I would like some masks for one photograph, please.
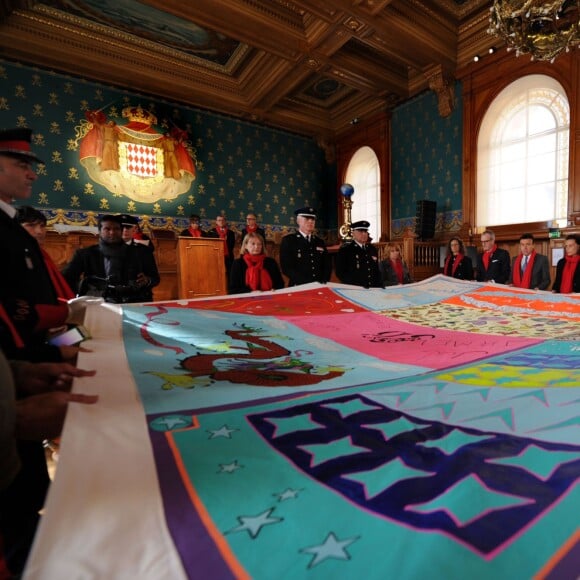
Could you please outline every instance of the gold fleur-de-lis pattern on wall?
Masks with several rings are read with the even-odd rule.
[[[217,214],[225,213],[234,228],[243,226],[248,210],[256,213],[260,222],[270,233],[286,231],[294,225],[293,209],[298,205],[311,205],[319,209],[321,230],[337,221],[335,172],[327,167],[323,152],[312,139],[180,105],[153,99],[89,81],[0,60],[0,128],[27,127],[33,129],[33,149],[45,163],[38,166],[38,176],[30,202],[52,217],[78,224],[85,222],[96,213],[111,212],[131,213],[148,219],[149,223],[158,227],[186,227],[190,213],[200,214],[207,227]],[[163,199],[150,203],[132,201],[120,191],[112,192],[92,180],[79,160],[79,145],[82,140],[82,126],[89,111],[102,111],[108,119],[124,125],[121,113],[128,106],[139,106],[155,115],[158,121],[155,130],[164,135],[176,128],[188,131],[189,145],[194,154],[196,175],[189,190],[173,199]]]
[[[414,228],[417,200],[437,201],[437,230],[451,231],[459,229],[463,223],[461,186],[462,178],[462,101],[460,84],[457,82],[455,89],[456,106],[450,116],[444,118],[439,115],[436,94],[430,91],[423,94],[395,109],[392,118],[392,205],[392,234],[399,237],[407,227]]]

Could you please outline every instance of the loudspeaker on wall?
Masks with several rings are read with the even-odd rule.
[[[437,204],[435,201],[427,200],[417,200],[416,217],[416,226],[415,231],[419,239],[424,240],[432,239],[434,237],[435,231]]]

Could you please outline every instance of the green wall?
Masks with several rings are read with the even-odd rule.
[[[446,118],[440,117],[436,93],[432,91],[425,92],[395,109],[392,116],[392,155],[391,159],[392,181],[392,234],[399,237],[406,227],[414,227],[416,211],[416,201],[421,200],[437,201],[437,232],[458,230],[463,223],[462,206],[462,105],[461,84],[455,83],[455,106],[451,115]]]
[[[129,91],[0,59],[0,128],[27,127],[33,130],[33,149],[46,164],[37,166],[39,175],[30,203],[45,212],[49,218],[71,224],[92,224],[98,214],[120,212],[138,215],[158,227],[185,227],[190,213],[200,214],[206,228],[218,213],[225,213],[233,228],[244,224],[247,211],[254,211],[263,225],[270,226],[272,232],[283,231],[294,224],[294,209],[309,204],[320,211],[319,229],[336,228],[336,167],[327,165],[323,152],[312,139],[133,93]],[[154,113],[158,124],[151,127],[162,134],[176,127],[188,130],[197,165],[196,177],[189,190],[174,199],[149,203],[130,199],[121,192],[112,193],[91,179],[79,160],[79,130],[88,110],[100,110],[119,125],[129,121],[121,116],[124,108],[139,106]]]

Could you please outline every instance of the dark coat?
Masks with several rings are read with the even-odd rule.
[[[301,285],[313,282],[327,283],[330,279],[332,268],[331,260],[324,241],[314,234],[309,243],[302,234],[297,231],[282,238],[280,249],[280,263],[283,274],[289,278],[289,286]]]
[[[260,235],[264,240],[265,242],[266,238],[265,229],[258,227],[255,232],[256,233]],[[244,227],[241,231],[241,236],[242,242],[247,233],[248,233],[246,227]]]
[[[152,288],[159,284],[160,278],[153,254],[150,250],[138,244],[123,244],[126,253],[122,259],[121,271],[118,279],[107,281],[105,269],[104,257],[98,244],[86,248],[78,249],[70,262],[63,270],[63,275],[73,290],[80,295],[90,294],[103,296],[106,301],[115,303],[148,302],[153,300]],[[151,281],[147,287],[135,287],[134,283],[139,273],[145,274]]]
[[[229,281],[229,294],[237,294],[253,291],[246,284],[246,277],[247,265],[243,257],[241,257],[234,260],[231,269]],[[279,289],[284,288],[284,282],[280,270],[276,261],[270,257],[264,258],[264,268],[269,274],[273,284],[273,289]]]
[[[511,269],[510,264],[510,258],[509,254],[506,250],[498,248],[490,255],[489,266],[487,270],[485,269],[482,256],[483,254],[478,254],[477,261],[477,281],[484,282],[488,282],[492,281],[501,284],[505,284],[509,282]]]
[[[226,270],[226,279],[229,279],[229,276],[232,264],[234,260],[234,250],[236,239],[236,235],[232,230],[228,228],[226,235],[226,245],[228,250],[228,254],[224,258]],[[207,233],[205,237],[212,238],[220,238],[219,234],[216,228],[211,228]]]
[[[345,284],[350,284],[367,288],[374,287],[383,287],[379,269],[378,252],[374,246],[367,244],[363,248],[353,240],[343,243],[336,256],[335,263],[335,268],[336,274],[340,281]]]
[[[457,279],[468,280],[474,280],[474,275],[472,261],[468,256],[462,255],[461,260],[458,265],[454,273],[453,272],[454,259],[458,259],[452,256],[450,262],[449,260],[447,271],[444,266],[444,274]]]
[[[380,261],[379,268],[381,275],[382,282],[385,287],[398,285],[399,281],[395,270],[392,266],[391,259]],[[407,265],[403,260],[403,284],[407,284],[412,283],[412,281],[409,270]]]
[[[565,264],[565,258],[561,258],[557,264],[556,275],[552,290],[557,293],[560,293],[560,289],[562,280],[562,276]],[[577,264],[574,274],[573,281],[573,286],[572,291],[575,293],[580,293],[580,264]]]
[[[547,290],[551,282],[550,275],[548,258],[541,254],[536,253],[534,259],[530,284],[531,289]],[[509,283],[513,285],[513,273],[514,265],[517,259],[517,256],[512,259]]]
[[[58,304],[58,299],[48,272],[45,261],[37,241],[15,220],[11,218],[4,211],[0,210],[0,256],[2,256],[2,279],[0,283],[0,300],[23,298],[33,304]]]
[[[64,325],[68,316],[68,307],[59,302],[43,256],[37,241],[15,220],[0,209],[0,254],[2,258],[2,277],[0,281],[0,301],[16,328],[26,347],[24,350],[17,348],[10,333],[0,332],[0,344],[9,357],[39,361],[50,361],[61,360],[59,349],[45,345],[46,332],[49,328]]]

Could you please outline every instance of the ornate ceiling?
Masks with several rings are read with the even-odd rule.
[[[452,81],[457,71],[493,44],[493,38],[487,34],[489,1],[481,0],[190,0],[59,0],[43,3],[26,0],[0,0],[0,56],[120,86],[163,98],[324,139],[331,139],[349,128],[349,124],[387,110],[429,88],[436,90]]]

